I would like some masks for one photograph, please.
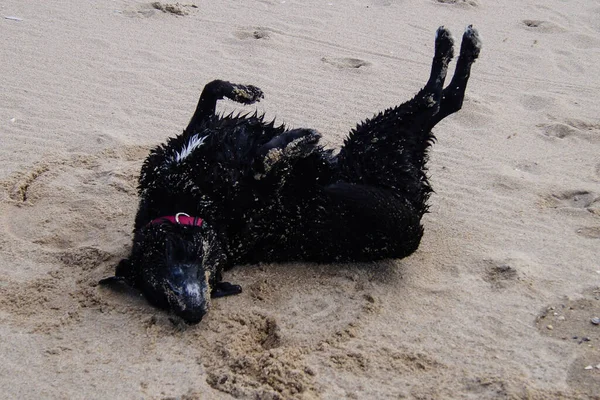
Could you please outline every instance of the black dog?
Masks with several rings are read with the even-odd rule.
[[[248,105],[263,97],[261,89],[215,80],[205,86],[192,119],[183,133],[153,150],[143,164],[139,184],[140,205],[136,218],[131,256],[117,265],[115,277],[102,281],[121,280],[138,289],[156,306],[170,310],[189,323],[198,323],[209,309],[210,298],[240,293],[240,287],[222,281],[222,271],[237,264],[265,261],[303,260],[316,262],[366,260],[407,257],[418,248],[423,232],[421,222],[431,190],[426,173],[427,150],[434,140],[431,129],[444,118],[461,108],[472,63],[478,57],[481,45],[477,32],[469,25],[464,34],[455,73],[448,88],[443,88],[448,65],[453,55],[453,39],[443,26],[437,30],[431,75],[425,87],[410,101],[381,113],[359,125],[351,132],[337,156],[318,145],[320,135],[314,130],[277,127],[256,116],[215,116],[216,101],[225,97]]]

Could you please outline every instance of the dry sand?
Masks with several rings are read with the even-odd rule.
[[[200,1],[157,7],[138,1],[2,1],[0,11],[0,397],[14,399],[252,398],[353,399],[571,399],[600,397],[600,328],[589,319],[600,314],[600,17],[600,2],[585,0],[508,1],[458,0],[290,0]],[[328,145],[337,146],[355,122],[411,97],[427,80],[436,27],[446,25],[458,39],[469,22],[478,28],[485,44],[479,61],[475,64],[463,110],[439,125],[430,163],[434,194],[421,248],[406,260],[356,265],[256,265],[239,267],[227,274],[227,280],[243,285],[244,294],[217,300],[204,322],[194,328],[176,325],[132,291],[117,292],[95,286],[128,251],[136,204],[136,176],[149,148],[181,131],[188,121],[204,83],[216,78],[258,85],[266,94],[258,109],[294,127],[318,128]],[[235,104],[223,102],[220,111],[245,109]]]

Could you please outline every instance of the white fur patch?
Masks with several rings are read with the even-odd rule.
[[[187,284],[185,287],[185,291],[191,296],[196,297],[200,295],[200,287],[197,283],[193,283],[191,284]]]
[[[190,155],[192,152],[194,150],[202,145],[208,136],[208,135],[201,137],[200,138],[198,134],[194,134],[189,140],[187,144],[183,146],[180,152],[176,152],[175,157],[175,162],[180,162]]]

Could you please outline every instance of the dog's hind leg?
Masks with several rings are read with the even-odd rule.
[[[234,101],[244,104],[251,104],[258,101],[264,97],[263,92],[258,88],[252,85],[247,85],[233,84],[229,82],[220,80],[214,80],[205,85],[199,100],[194,114],[184,132],[187,134],[193,134],[196,129],[200,126],[202,122],[214,115],[217,101],[224,98],[228,98]]]
[[[436,31],[435,50],[430,75],[427,83],[412,99],[396,107],[389,109],[358,125],[347,138],[337,158],[341,177],[346,182],[386,187],[407,196],[406,191],[415,192],[411,197],[416,197],[420,201],[426,180],[423,170],[426,159],[426,151],[433,138],[427,128],[430,120],[439,112],[444,82],[447,72],[448,65],[453,55],[453,40],[449,31],[442,26]]]
[[[460,52],[454,75],[449,85],[443,90],[439,112],[431,119],[428,129],[431,129],[444,118],[460,110],[463,103],[465,92],[470,75],[471,67],[479,55],[482,45],[481,40],[476,29],[469,25],[466,29],[463,35]]]
[[[425,101],[428,107],[432,108],[432,113],[435,114],[439,110],[443,87],[447,73],[448,65],[452,58],[454,53],[453,46],[454,43],[450,32],[442,26],[436,31],[435,48],[435,53],[432,64],[429,80],[423,89],[417,94],[413,100],[405,104],[407,105],[415,101]]]

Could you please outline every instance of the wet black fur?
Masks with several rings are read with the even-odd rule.
[[[139,182],[140,205],[136,218],[131,256],[119,263],[115,277],[141,290],[149,301],[161,308],[169,309],[190,323],[199,322],[208,309],[210,298],[239,293],[242,288],[222,281],[222,272],[237,264],[271,261],[303,260],[321,262],[367,260],[405,257],[417,250],[423,233],[421,222],[431,190],[426,173],[427,151],[434,139],[431,129],[443,118],[461,108],[471,65],[479,54],[480,42],[475,30],[469,26],[465,32],[454,77],[447,88],[443,89],[447,66],[453,54],[453,43],[449,32],[442,27],[437,32],[435,53],[429,82],[413,99],[397,107],[389,109],[360,124],[351,132],[337,156],[319,145],[319,133],[309,129],[291,129],[266,122],[259,115],[219,116],[215,114],[216,101],[225,97],[247,104],[260,100],[263,91],[253,86],[236,85],[223,81],[213,81],[205,86],[193,117],[183,133],[152,150],[143,165]],[[201,227],[166,223],[150,223],[153,219],[182,212],[202,218],[205,222]],[[178,155],[194,136],[204,141],[186,156],[178,161]]]

